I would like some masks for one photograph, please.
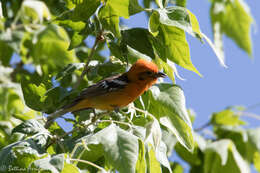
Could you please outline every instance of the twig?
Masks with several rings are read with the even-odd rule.
[[[101,120],[96,123],[108,122],[111,123],[121,124],[127,126],[131,129],[132,129],[132,127],[130,123],[123,122],[119,121],[111,120]]]
[[[260,103],[255,103],[257,104],[250,105],[246,107],[244,111],[247,110],[256,109],[254,108],[260,107]]]
[[[211,122],[210,121],[200,127],[193,130],[197,132],[202,130],[206,128],[211,125]]]
[[[87,59],[86,64],[85,63],[84,69],[81,74],[80,77],[76,83],[73,88],[75,89],[78,88],[78,87],[84,76],[88,71],[89,70],[88,67],[90,62],[92,58],[99,43],[100,42],[104,40],[103,34],[102,32],[96,37],[95,42]]]
[[[141,112],[145,114],[146,115],[152,116],[151,117],[156,119],[155,116],[147,111],[137,108],[133,106],[134,107],[130,107],[132,108],[139,112]]]
[[[85,163],[94,167],[101,170],[103,172],[107,172],[105,169],[91,162],[85,160],[77,159],[70,159],[71,161],[75,161]]]
[[[46,146],[46,150],[48,148],[58,140],[59,140],[65,137],[66,136],[67,136],[80,129],[80,127],[77,127],[72,130],[66,133],[61,136],[54,138],[51,143]],[[91,125],[95,123],[96,123],[97,120],[101,118],[106,114],[109,112],[102,112],[104,113],[100,113],[97,118],[94,119],[94,121],[92,121],[89,123],[85,125],[84,124],[84,128],[87,128]]]
[[[259,120],[260,120],[260,115],[258,115],[253,113],[247,112],[245,112],[241,111],[243,112],[237,112],[240,116],[244,116],[252,118]]]

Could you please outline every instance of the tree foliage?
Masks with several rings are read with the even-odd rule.
[[[193,130],[192,123],[195,117],[191,110],[186,109],[185,96],[181,87],[175,84],[176,64],[201,76],[197,68],[192,63],[185,33],[192,35],[202,42],[206,41],[214,51],[222,66],[225,66],[222,39],[223,33],[234,40],[236,44],[250,55],[252,54],[250,31],[252,20],[248,7],[243,0],[212,0],[210,12],[214,37],[214,43],[200,30],[199,23],[194,14],[186,8],[186,0],[169,1],[165,0],[143,0],[141,5],[137,0],[41,0],[1,0],[0,5],[0,135],[0,172],[63,172],[94,172],[153,173],[168,172],[179,173],[183,172],[182,164],[168,159],[174,151],[186,162],[190,165],[190,172],[208,173],[221,172],[250,172],[250,165],[254,164],[255,168],[260,172],[260,128],[246,129],[242,126],[247,123],[239,118],[246,112],[236,107],[228,108],[220,112],[213,113],[207,126],[212,126],[212,131],[210,136],[204,134],[203,128]],[[45,116],[57,110],[64,105],[68,103],[84,88],[106,77],[125,72],[129,64],[133,64],[139,58],[151,59],[172,80],[172,84],[161,82],[152,87],[132,104],[116,113],[97,112],[99,119],[94,119],[92,111],[86,110],[62,118],[74,126],[69,133],[65,125],[55,123],[48,129],[44,129]],[[122,25],[122,19],[127,19],[136,14],[142,12],[148,16],[148,28],[130,28]],[[109,49],[109,57],[104,56],[101,51]]]

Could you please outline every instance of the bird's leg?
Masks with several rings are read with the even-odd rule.
[[[95,122],[96,121],[98,117],[94,108],[92,108],[93,113],[94,115],[91,120],[91,122]]]
[[[115,107],[114,110],[116,113],[119,113],[119,107]]]

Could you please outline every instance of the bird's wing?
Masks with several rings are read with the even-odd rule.
[[[118,75],[106,78],[93,85],[90,86],[85,89],[74,99],[72,103],[63,107],[63,109],[66,109],[71,107],[75,105],[81,101],[82,100],[90,98],[95,97],[106,94],[111,92],[118,91],[126,87],[126,86],[129,82],[129,80],[126,74],[121,74],[123,75]]]

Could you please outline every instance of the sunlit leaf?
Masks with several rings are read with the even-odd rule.
[[[140,140],[138,140],[139,146],[139,150],[138,159],[136,165],[136,172],[141,173],[146,173],[146,168],[147,170],[146,166],[145,153],[145,148],[144,143]]]
[[[214,0],[212,4],[210,13],[212,22],[213,28],[217,28],[217,24],[219,26],[218,30],[214,29],[214,32],[218,32],[218,34],[216,33],[213,35],[219,35],[220,38],[223,33],[225,34],[236,42],[236,44],[250,55],[252,55],[252,49],[250,31],[251,25],[253,21],[248,7],[247,6],[244,1],[237,0],[229,1],[225,2],[225,1],[222,2]],[[222,45],[221,40],[218,44]],[[216,39],[219,37],[215,37]],[[238,21],[239,18],[239,23]]]
[[[179,142],[183,145],[189,150],[193,150],[194,146],[193,132],[188,114],[185,105],[185,99],[184,94],[182,90],[179,86],[175,85],[167,84],[161,84],[158,86],[153,86],[149,92],[143,96],[143,100],[149,101],[147,105],[146,104],[146,109],[151,113],[158,119],[159,119],[161,124],[168,128],[173,134],[175,134]],[[160,107],[160,109],[156,108]]]
[[[205,152],[205,163],[204,172],[212,173],[223,172],[232,172],[236,173],[245,172],[250,172],[249,166],[247,162],[243,159],[236,149],[232,141],[225,139],[224,139],[212,143],[207,145]]]
[[[117,0],[108,0],[107,3],[107,5],[111,7],[115,13],[116,15],[121,16],[119,17],[129,18],[129,10],[130,0],[123,0],[125,1]]]
[[[176,27],[183,30],[192,35],[198,37],[196,38],[202,39],[198,22],[194,14],[185,8],[176,6],[170,6],[172,7],[167,7],[162,9],[158,9],[152,13],[156,13],[159,14],[155,17],[159,17],[159,19],[160,23],[165,25],[172,26]]]
[[[120,172],[132,173],[135,172],[135,169],[138,158],[139,152],[138,148],[139,146],[138,142],[138,138],[130,133],[112,124],[95,134],[91,136],[87,136],[82,138],[82,140],[84,140],[86,145],[93,144],[98,145],[96,144],[101,144],[104,152],[103,153],[105,157],[109,164],[111,164],[114,168]]]
[[[229,125],[234,126],[243,125],[246,123],[238,118],[240,118],[239,115],[236,115],[235,112],[230,109],[227,109],[220,112],[216,113],[215,112],[211,118],[211,122],[214,124],[219,125]]]
[[[12,131],[12,133],[21,133],[29,135],[32,135],[38,133],[44,133],[42,132],[48,133],[48,132],[44,127],[42,124],[37,121],[33,119],[31,120],[26,121],[15,127]]]
[[[254,157],[253,161],[254,159],[254,165],[257,171],[260,172],[260,153],[259,152],[255,152]]]
[[[100,8],[98,15],[99,19],[102,24],[103,29],[105,29],[111,31],[116,37],[120,37],[121,36],[119,26],[119,17],[115,11],[113,9],[109,3],[106,4],[106,5]]]
[[[54,155],[53,157],[49,156],[45,158],[34,161],[30,166],[30,169],[35,169],[43,171],[51,171],[53,173],[57,173],[62,172],[65,164],[66,155],[64,154],[60,154],[58,155]]]
[[[1,165],[11,165],[16,166],[20,168],[28,168],[31,163],[35,160],[39,159],[46,156],[46,155],[44,152],[43,148],[39,147],[34,139],[27,139],[29,140],[21,141],[17,142],[9,145],[4,148],[0,151],[0,159],[1,171],[6,172],[7,172],[8,168],[8,166],[4,166],[4,167]]]
[[[81,1],[79,2],[81,3],[77,3],[75,8],[73,10],[71,14],[69,14],[71,19],[74,21],[81,21],[79,20],[85,21],[89,19],[95,12],[100,4],[101,3],[100,0],[85,0]],[[87,9],[89,10],[86,10]]]
[[[32,49],[32,56],[36,64],[47,65],[48,65],[48,68],[53,70],[58,68],[62,68],[66,65],[72,62],[77,62],[76,57],[75,59],[75,54],[74,50],[68,51],[68,46],[69,48],[70,41],[64,29],[56,25],[49,25],[49,26],[44,29],[46,30],[44,30],[38,34],[37,39],[38,40]]]
[[[149,146],[148,151],[148,157],[147,155],[148,159],[147,157],[148,161],[147,163],[148,165],[148,171],[151,173],[160,173],[162,172],[160,164],[156,158],[156,154],[152,146]]]

